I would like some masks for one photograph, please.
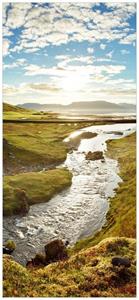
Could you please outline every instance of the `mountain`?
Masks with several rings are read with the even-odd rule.
[[[45,111],[64,112],[73,112],[71,111],[78,112],[83,113],[83,112],[88,114],[89,113],[114,113],[112,112],[119,113],[135,113],[136,111],[136,107],[134,104],[130,104],[124,103],[118,104],[105,101],[86,101],[82,102],[74,102],[68,105],[54,104],[49,104],[29,103],[25,103],[17,106],[20,107],[28,109],[32,109],[40,111],[41,110]]]

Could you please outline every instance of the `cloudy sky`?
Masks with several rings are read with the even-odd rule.
[[[136,73],[136,8],[134,3],[98,3],[82,3],[26,3],[3,3],[3,101],[13,104],[29,102],[68,104],[75,101],[84,101],[105,100],[117,103],[124,102],[131,103],[135,103],[136,99],[136,85],[135,81]]]

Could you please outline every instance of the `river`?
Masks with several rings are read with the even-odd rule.
[[[82,139],[78,149],[68,154],[66,161],[59,167],[66,167],[73,173],[72,183],[71,187],[67,189],[55,196],[48,202],[31,206],[28,214],[23,217],[5,217],[3,221],[3,235],[4,241],[8,239],[13,239],[16,243],[17,247],[13,255],[16,260],[24,264],[38,252],[42,251],[44,246],[47,242],[57,238],[64,240],[68,240],[70,245],[76,244],[76,241],[89,235],[93,235],[102,228],[106,220],[106,216],[109,206],[109,198],[115,196],[115,190],[122,180],[119,176],[118,162],[115,160],[107,157],[107,141],[110,139],[118,139],[128,135],[136,130],[136,124],[115,124],[113,125],[103,125],[93,126],[79,130],[71,134],[65,141],[66,142],[85,131],[98,133],[96,137],[89,139]],[[103,160],[89,161],[85,159],[85,156],[88,151],[103,151],[105,159]]]

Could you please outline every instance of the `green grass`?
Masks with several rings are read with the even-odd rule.
[[[11,215],[26,212],[25,209],[27,209],[30,205],[39,203],[46,202],[52,198],[55,194],[60,192],[65,188],[71,185],[72,178],[72,174],[68,170],[64,169],[56,169],[41,173],[37,172],[23,173],[13,176],[4,176],[4,186],[3,190],[4,194],[4,199],[3,203],[4,215]]]
[[[107,154],[110,158],[117,159],[119,163],[120,173],[119,174],[123,181],[119,186],[116,191],[116,195],[110,201],[110,206],[109,210],[107,214],[107,221],[105,225],[100,232],[98,232],[95,236],[84,239],[78,242],[75,246],[71,251],[73,252],[79,251],[80,249],[89,247],[98,243],[103,239],[108,237],[121,236],[129,237],[134,238],[136,237],[136,135],[135,133],[131,135],[121,139],[110,141],[108,143],[108,149]]]
[[[18,120],[22,119],[39,120],[46,120],[52,118],[56,118],[57,116],[57,114],[56,113],[46,112],[39,112],[32,110],[25,109],[20,107],[11,105],[7,103],[3,103],[3,119],[6,120]]]
[[[7,122],[4,126],[4,170],[6,174],[15,174],[19,172],[28,171],[40,170],[46,166],[59,164],[65,160],[67,155],[68,149],[67,145],[63,141],[69,134],[77,129],[85,127],[90,125],[93,123],[87,124],[83,123],[77,124],[72,123],[64,124],[45,124],[25,123],[21,124],[17,123],[12,124]]]
[[[135,284],[136,286],[135,278],[136,274],[135,257],[135,239],[119,238],[114,238],[112,239],[107,239],[103,241],[95,247],[91,247],[86,250],[84,250],[66,260],[51,264],[46,267],[38,269],[27,269],[22,266],[13,260],[10,256],[4,255],[3,273],[4,283],[3,281],[4,297],[134,297],[136,292]],[[118,255],[121,257],[128,257],[131,262],[131,267],[122,271],[121,268],[113,267],[111,263],[112,258]]]
[[[13,112],[14,113],[28,113],[29,111],[29,110],[22,108],[21,108],[17,106],[11,105],[7,103],[3,103],[3,113]]]

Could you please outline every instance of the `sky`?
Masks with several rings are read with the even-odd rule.
[[[136,103],[136,4],[119,2],[115,3],[108,2],[104,3],[99,2],[93,3],[88,2],[74,3],[31,3],[27,2],[21,3],[3,3],[3,101],[14,105],[29,102],[47,104],[53,103],[66,105],[72,102],[83,101],[93,101],[100,100],[109,101],[115,103]]]

